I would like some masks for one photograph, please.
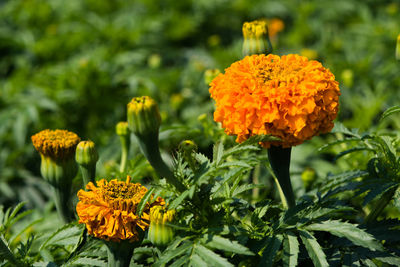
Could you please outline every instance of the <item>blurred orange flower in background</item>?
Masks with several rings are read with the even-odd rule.
[[[275,18],[267,20],[268,32],[270,37],[273,38],[280,32],[284,29],[285,26],[283,21],[282,20],[277,18]]]
[[[150,208],[156,206],[161,206],[165,205],[165,201],[159,197],[151,204],[147,203],[140,217],[136,215],[137,207],[143,197],[146,193],[147,189],[138,183],[130,183],[129,175],[126,182],[120,181],[115,179],[108,182],[103,179],[97,182],[97,187],[90,181],[86,187],[89,191],[79,190],[78,195],[79,201],[76,208],[79,219],[79,223],[85,223],[89,234],[102,239],[118,242],[122,240],[127,240],[134,242],[139,240],[139,235],[137,227],[144,231],[149,227],[149,219]]]
[[[237,136],[236,142],[242,142],[251,136],[264,134],[279,137],[283,141],[263,142],[262,146],[269,148],[271,144],[284,147],[288,147],[300,144],[304,141],[320,133],[325,133],[331,130],[338,111],[338,100],[340,93],[339,87],[334,75],[319,62],[294,54],[283,56],[261,54],[249,56],[233,64],[211,82],[209,90],[212,98],[216,101],[216,109],[214,115],[214,120],[221,123],[227,134]]]

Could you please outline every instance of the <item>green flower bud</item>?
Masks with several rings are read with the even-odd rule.
[[[75,159],[78,164],[86,166],[93,165],[95,165],[98,160],[99,156],[96,149],[95,150],[95,146],[94,142],[90,141],[81,141],[77,146],[76,150]]]
[[[121,146],[121,154],[120,173],[125,172],[125,171],[127,164],[127,160],[129,151],[130,143],[130,133],[127,122],[119,122],[116,126],[116,132],[118,136],[119,134]]]
[[[268,29],[266,20],[256,20],[251,22],[245,22],[242,28],[244,40],[243,45],[243,56],[249,55],[256,54],[268,54],[272,52],[272,46],[269,39]]]
[[[301,178],[306,188],[310,188],[310,187],[315,180],[316,178],[316,173],[314,169],[310,168],[306,168],[306,170],[301,174]]]
[[[163,207],[159,206],[153,206],[150,211],[150,225],[148,233],[148,238],[154,245],[159,246],[167,246],[172,240],[174,236],[174,231],[172,227],[168,224],[172,221],[175,215],[175,211],[173,210],[165,211]]]
[[[129,130],[128,123],[124,121],[120,121],[122,122],[117,123],[116,128],[116,134],[120,136],[129,136],[130,132]]]
[[[140,136],[152,135],[156,134],[158,137],[158,132],[161,122],[161,118],[158,107],[157,103],[151,98],[147,96],[133,98],[127,107],[128,107],[127,115],[129,128],[135,135]]]

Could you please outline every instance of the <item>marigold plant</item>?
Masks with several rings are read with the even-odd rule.
[[[161,206],[166,203],[162,198],[158,197],[152,204],[147,203],[140,217],[136,214],[138,205],[147,191],[145,187],[138,183],[130,183],[130,177],[128,176],[126,182],[120,181],[114,179],[108,182],[104,179],[97,181],[97,186],[90,182],[86,187],[89,191],[79,190],[78,195],[79,201],[76,208],[79,219],[79,223],[85,223],[89,234],[105,240],[118,242],[122,240],[127,240],[134,242],[139,240],[138,228],[144,231],[149,227],[149,219],[150,208],[157,205]]]
[[[331,130],[338,111],[338,100],[340,93],[339,87],[334,75],[319,62],[294,54],[283,56],[261,54],[249,56],[233,64],[211,82],[209,90],[212,98],[216,101],[216,109],[214,115],[215,121],[221,122],[226,134],[237,135],[236,142],[242,142],[251,136],[264,134],[279,137],[282,141],[274,142],[274,145],[285,147],[297,145],[310,138],[321,133],[325,133]],[[264,142],[262,146],[269,148],[272,142]]]

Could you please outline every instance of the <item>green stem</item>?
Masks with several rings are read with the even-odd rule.
[[[73,211],[69,208],[71,207],[70,198],[70,192],[65,192],[69,190],[65,189],[70,189],[70,185],[69,187],[67,186],[63,188],[59,188],[52,186],[52,189],[55,203],[58,214],[64,223],[69,223],[75,220],[75,217]]]
[[[94,183],[95,181],[96,170],[96,166],[94,163],[93,165],[83,166],[85,165],[80,165],[80,168],[84,184],[83,188],[86,188],[86,185],[90,182]]]
[[[272,169],[276,176],[277,182],[278,182],[283,193],[285,200],[286,198],[287,207],[290,208],[294,207],[296,205],[295,200],[294,194],[291,183],[289,170],[290,166],[291,148],[284,148],[276,146],[271,146],[268,150],[269,159]],[[282,199],[282,194],[281,197]]]
[[[128,155],[129,151],[130,141],[129,136],[120,136],[121,148],[121,158],[120,169],[119,169],[121,173],[125,172],[127,164]]]
[[[288,209],[288,204],[285,196],[283,192],[279,182],[275,175],[272,175],[275,182],[277,186],[280,198],[285,209]]]
[[[129,267],[131,259],[133,255],[133,252],[135,247],[135,243],[129,243],[127,240],[119,242],[107,241],[103,242],[106,244],[108,257],[108,267]]]
[[[165,163],[161,156],[159,149],[158,134],[155,136],[137,136],[138,142],[141,150],[144,155],[158,174],[160,177],[165,177],[168,182],[175,186],[178,191],[182,192],[186,190],[185,186],[179,181],[175,177],[173,173]]]
[[[365,220],[367,224],[368,223],[371,223],[377,219],[384,209],[390,202],[395,194],[398,187],[393,187],[395,188],[392,188],[383,194],[381,198],[378,201],[376,205],[368,215]]]
[[[256,185],[260,184],[259,183],[259,178],[261,170],[261,166],[259,163],[254,169],[252,177],[252,183]],[[259,188],[253,188],[252,192],[252,196],[253,200],[257,200],[259,197]]]

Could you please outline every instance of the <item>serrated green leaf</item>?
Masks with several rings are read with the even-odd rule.
[[[8,246],[7,242],[6,241],[3,236],[4,235],[0,235],[0,257],[18,265],[19,262],[12,252]]]
[[[180,258],[176,260],[171,264],[170,263],[169,267],[179,267],[184,265],[189,261],[189,257],[186,255],[185,255]]]
[[[104,261],[99,259],[86,257],[82,257],[73,261],[73,264],[76,265],[78,264],[86,266],[94,266],[105,267],[107,266],[107,262]],[[73,266],[71,265],[65,265],[68,266]]]
[[[328,267],[329,265],[326,259],[326,256],[321,247],[315,238],[312,234],[304,230],[299,230],[300,237],[302,241],[305,246],[307,251],[315,266],[316,267]]]
[[[384,119],[393,114],[400,112],[400,106],[394,106],[390,108],[389,108],[386,110],[384,112],[381,116],[380,121],[384,120]]]
[[[259,267],[268,267],[273,266],[274,261],[276,256],[277,255],[282,243],[283,237],[282,235],[278,235],[270,237],[269,237],[263,250],[262,257],[259,263]]]
[[[354,153],[355,152],[364,151],[368,151],[375,152],[375,149],[364,146],[357,146],[359,147],[354,147],[341,152],[335,156],[333,160],[336,161],[340,158],[348,154]]]
[[[184,191],[181,195],[180,193],[180,196],[176,198],[170,203],[169,208],[170,209],[176,209],[189,194],[190,192],[190,190],[188,190]]]
[[[152,195],[155,190],[155,188],[150,188],[145,194],[142,198],[138,206],[137,205],[136,215],[140,217],[141,216],[144,209],[147,203],[150,199]]]
[[[224,146],[222,142],[218,142],[214,145],[213,150],[213,160],[217,167],[220,163],[223,155],[224,147]]]
[[[286,267],[295,267],[297,266],[299,250],[299,243],[296,235],[291,232],[287,232],[283,243],[283,265]]]
[[[71,245],[75,245],[79,240],[81,234],[82,228],[78,225],[75,223],[71,223],[65,225],[58,229],[52,234],[50,236],[40,247],[39,250],[42,250],[48,246],[55,245],[66,246]]]
[[[219,266],[223,267],[227,266],[232,267],[234,266],[226,260],[228,259],[226,259],[212,251],[208,249],[200,244],[195,244],[194,249],[194,253],[198,255],[210,266]]]
[[[186,242],[186,243],[176,248],[171,249],[167,249],[161,257],[157,262],[155,262],[154,266],[165,266],[169,261],[182,255],[183,254],[188,252],[188,251],[193,249],[193,243],[189,242]]]
[[[339,122],[335,122],[333,129],[332,128],[331,133],[341,133],[355,137],[360,138],[360,136],[357,132],[357,130],[350,130],[343,125],[343,124]]]
[[[232,161],[228,162],[225,162],[219,165],[219,168],[236,167],[252,168],[252,166],[247,163],[246,163],[242,161]]]
[[[232,241],[226,238],[220,236],[214,235],[211,236],[207,235],[202,238],[203,243],[206,247],[213,248],[229,252],[231,252],[244,255],[254,255],[254,253],[252,252],[246,247],[240,244],[236,241]]]
[[[392,182],[392,183],[381,184],[376,186],[370,190],[364,198],[363,204],[362,205],[364,206],[377,197],[383,194],[393,188],[399,186],[399,184],[397,183]]]
[[[256,151],[261,150],[261,147],[253,145],[247,145],[239,144],[241,145],[237,145],[225,151],[223,158],[225,158],[233,154],[242,153],[248,151]]]
[[[236,188],[235,189],[232,194],[233,198],[234,197],[248,190],[251,190],[255,188],[263,188],[267,187],[265,185],[257,184],[244,184],[246,185],[242,185]]]
[[[209,266],[199,255],[195,254],[193,254],[192,256],[191,254],[190,261],[190,266],[199,267],[204,267]]]
[[[378,250],[379,251],[384,250],[382,246],[379,242],[375,240],[373,236],[359,228],[356,225],[345,222],[343,222],[336,220],[326,221],[319,223],[312,224],[305,227],[307,230],[316,231],[325,231],[339,237],[344,237],[346,238],[356,245],[374,250]]]

